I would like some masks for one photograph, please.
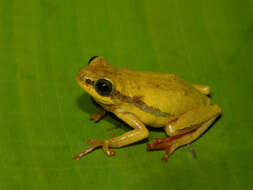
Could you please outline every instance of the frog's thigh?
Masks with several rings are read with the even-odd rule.
[[[118,113],[116,114],[117,116],[118,117],[134,129],[123,134],[117,137],[115,137],[109,140],[109,147],[117,148],[134,143],[135,142],[145,139],[149,134],[149,132],[143,123],[133,114],[124,112],[125,113]]]
[[[195,129],[199,127],[204,123],[217,117],[221,112],[221,110],[219,106],[217,105],[204,105],[189,111],[180,116],[179,118],[169,123],[165,126],[165,130],[166,132],[169,136],[173,136],[186,133]]]
[[[206,95],[208,95],[210,94],[210,87],[206,85],[193,84],[191,85],[203,94]]]
[[[200,135],[204,133],[204,132],[215,120],[218,116],[219,115],[215,115],[207,121],[204,122],[196,129],[187,133],[180,135],[174,139],[172,141],[170,146],[169,147],[165,156],[165,158],[167,157],[179,147],[186,144],[190,144],[193,141],[197,139]]]

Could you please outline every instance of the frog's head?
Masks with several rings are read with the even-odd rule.
[[[114,67],[108,64],[107,63],[103,57],[95,56],[90,59],[88,63],[88,67],[83,68],[78,74],[76,78],[79,85],[90,95],[98,102],[107,105],[115,104],[114,99],[112,98],[115,88],[114,84],[116,71],[117,69]]]

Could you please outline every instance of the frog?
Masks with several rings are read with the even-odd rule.
[[[104,140],[92,139],[88,140],[89,147],[73,158],[79,160],[85,155],[97,148],[101,147],[106,155],[111,156],[115,156],[115,148],[120,148],[143,140],[149,138],[150,128],[161,128],[166,133],[167,137],[161,138],[154,138],[152,143],[146,143],[147,150],[164,150],[165,153],[161,160],[166,162],[171,154],[178,148],[190,144],[201,136],[214,122],[221,114],[221,107],[217,104],[211,104],[210,91],[210,86],[187,82],[175,74],[147,71],[139,71],[116,67],[110,64],[101,56],[94,56],[88,62],[88,66],[80,70],[76,77],[77,82],[81,88],[89,94],[101,108],[97,114],[91,116],[91,119],[97,122],[101,120],[108,111],[131,127],[132,129],[116,137],[113,135],[109,138]]]

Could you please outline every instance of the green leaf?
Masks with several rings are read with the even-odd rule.
[[[251,112],[253,105],[252,101],[253,41],[253,2],[249,0],[240,1],[232,0],[182,0],[130,1],[60,0],[52,1],[48,0],[24,1],[14,0],[10,1],[0,1],[0,125],[0,190],[21,189],[31,190],[60,189],[146,189],[217,189],[252,189],[253,170],[252,165],[253,129],[252,124],[253,118]],[[220,105],[223,111],[222,117],[199,139],[191,145],[199,156],[195,160],[186,147],[179,148],[164,165],[160,159],[163,155],[163,151],[146,152],[145,141],[117,150],[116,156],[112,158],[106,157],[101,149],[96,150],[79,161],[72,160],[74,156],[88,146],[85,142],[90,138],[107,139],[112,133],[119,135],[130,129],[119,121],[109,115],[95,125],[88,117],[99,109],[76,83],[75,76],[81,68],[88,65],[88,60],[95,55],[104,56],[111,65],[132,69],[174,73],[191,82],[210,85],[212,92],[212,102]],[[156,137],[165,137],[164,130],[151,130],[149,141]]]

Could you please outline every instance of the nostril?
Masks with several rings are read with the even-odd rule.
[[[88,84],[91,84],[92,86],[93,82],[93,81],[87,78],[86,78],[85,82]]]

